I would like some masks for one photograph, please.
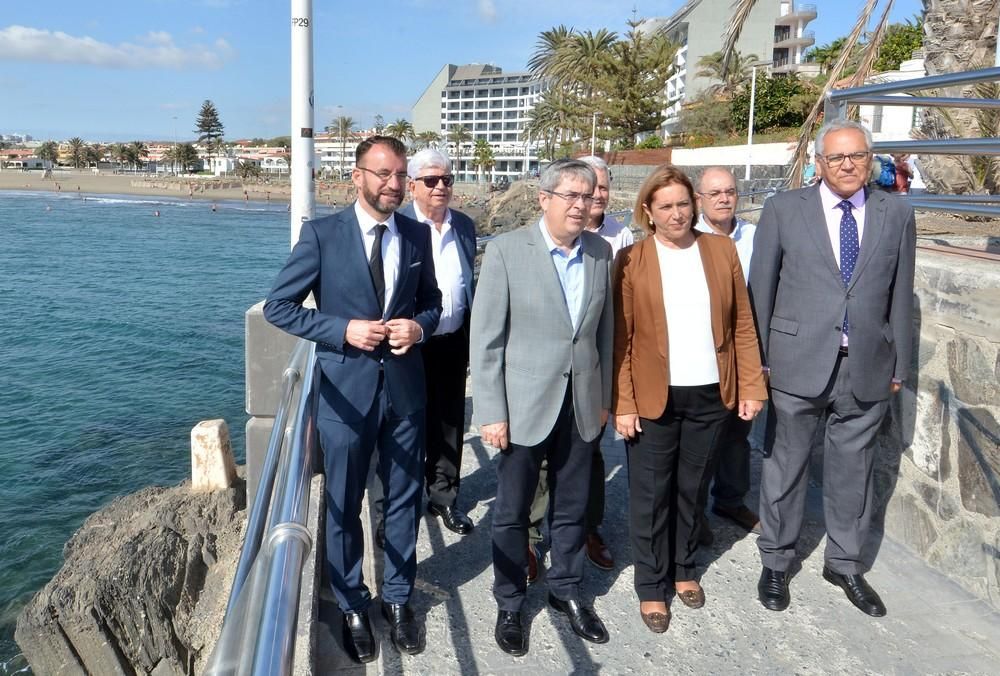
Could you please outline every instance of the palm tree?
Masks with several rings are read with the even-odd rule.
[[[48,161],[54,166],[57,164],[59,155],[59,148],[57,143],[53,141],[46,141],[39,146],[35,153],[38,158],[44,161]]]
[[[326,128],[326,132],[336,134],[340,140],[341,144],[340,161],[340,179],[342,179],[344,174],[344,161],[346,153],[347,138],[351,134],[356,123],[350,116],[340,116],[335,118]]]
[[[753,54],[745,55],[735,52],[729,61],[728,70],[723,70],[724,55],[721,50],[701,57],[697,63],[698,69],[695,77],[709,78],[718,81],[706,89],[716,96],[728,99],[732,97],[738,89],[751,79],[752,64],[758,60],[757,56]]]
[[[199,159],[198,152],[194,145],[189,142],[174,145],[168,153],[168,158],[179,168],[181,172],[187,172]]]
[[[67,142],[68,144],[69,158],[74,168],[79,168],[85,161],[85,143],[80,137],[73,137]]]
[[[490,169],[495,165],[495,160],[492,148],[488,142],[481,138],[476,140],[473,152],[473,159],[475,164],[479,170],[479,180],[481,184],[485,172]]]
[[[384,133],[388,136],[396,138],[404,143],[415,138],[413,125],[409,121],[400,118],[385,127]]]
[[[458,124],[453,126],[448,133],[448,142],[455,144],[455,158],[456,156],[455,168],[456,180],[460,180],[460,176],[462,152],[462,144],[467,143],[473,139],[473,135],[465,125]]]
[[[417,134],[415,139],[419,147],[427,148],[441,141],[441,135],[434,131],[425,131]]]
[[[85,161],[88,167],[93,164],[95,168],[99,166],[99,162],[104,156],[104,149],[98,144],[87,145],[84,152]]]
[[[130,162],[134,165],[134,169],[138,172],[139,166],[144,160],[149,157],[149,153],[147,145],[141,141],[134,141],[127,147]]]

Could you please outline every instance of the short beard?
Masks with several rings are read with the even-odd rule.
[[[367,185],[362,185],[362,195],[367,204],[377,212],[385,216],[389,216],[397,209],[401,202],[401,198],[385,196],[376,191],[374,192],[368,189]],[[392,199],[391,207],[387,202]]]

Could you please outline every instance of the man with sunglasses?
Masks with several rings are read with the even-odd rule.
[[[317,427],[323,452],[326,481],[326,563],[336,600],[344,615],[344,645],[354,659],[366,663],[377,658],[377,646],[368,615],[371,595],[362,577],[363,537],[360,513],[370,463],[376,446],[379,450],[377,472],[386,490],[386,540],[381,608],[397,650],[414,655],[423,649],[424,633],[408,602],[414,586],[424,440],[425,384],[419,346],[435,332],[441,312],[441,295],[437,287],[428,228],[396,212],[406,189],[406,148],[397,139],[375,135],[358,145],[352,179],[359,198],[352,206],[332,215],[303,223],[299,239],[263,306],[265,319],[290,333],[316,342],[318,382],[313,393],[317,402]],[[303,305],[310,293],[315,297],[316,309]]]
[[[549,605],[566,616],[575,634],[599,644],[608,641],[608,630],[582,595],[586,510],[590,484],[592,445],[607,419],[610,406],[613,333],[610,246],[599,236],[585,230],[596,179],[591,166],[577,160],[557,160],[543,170],[538,191],[542,218],[520,229],[497,236],[485,249],[471,320],[471,355],[474,415],[483,442],[498,449],[497,494],[493,509],[493,593],[499,609],[494,635],[499,648],[518,657],[529,651],[523,609],[527,583],[528,516],[543,459],[548,462],[551,491],[550,510],[551,565],[548,576]]]
[[[754,421],[741,419],[734,409],[718,448],[711,493],[713,498],[712,512],[729,520],[747,531],[759,534],[760,526],[757,514],[743,503],[750,488],[750,434]],[[695,230],[731,238],[735,245],[745,281],[748,277],[756,225],[735,215],[739,198],[735,176],[725,167],[709,167],[704,170],[698,182],[697,203],[700,215]],[[701,545],[710,545],[713,538],[707,523],[703,518],[699,538]]]
[[[465,416],[466,379],[469,359],[469,324],[474,290],[473,279],[476,245],[475,223],[468,216],[449,207],[453,192],[453,177],[450,159],[437,150],[428,148],[417,152],[408,162],[409,188],[413,200],[399,212],[428,226],[438,286],[442,294],[442,314],[438,328],[421,348],[427,387],[427,432],[425,478],[429,513],[441,518],[445,527],[461,536],[473,531],[473,523],[465,513],[456,506],[460,483]]]
[[[822,577],[843,590],[849,601],[865,614],[878,617],[886,613],[885,605],[863,576],[870,566],[868,539],[874,508],[873,466],[877,435],[890,401],[909,374],[913,325],[913,292],[915,257],[915,219],[913,209],[903,199],[866,187],[872,162],[871,133],[854,121],[834,120],[820,128],[814,144],[822,180],[817,186],[779,193],[765,202],[756,233],[750,276],[750,289],[771,389],[770,403],[775,425],[773,442],[769,437],[762,469],[760,505],[762,532],[757,541],[763,565],[757,595],[764,608],[781,612],[790,604],[789,579],[804,516],[813,434],[823,424],[823,504],[827,539]]]

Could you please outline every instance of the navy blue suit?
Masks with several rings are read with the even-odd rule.
[[[371,598],[362,576],[363,536],[359,515],[371,456],[376,444],[381,450],[378,468],[387,500],[386,539],[383,597],[389,603],[407,603],[416,571],[415,547],[423,462],[425,389],[423,365],[418,344],[399,357],[387,348],[368,352],[354,347],[344,339],[350,319],[411,318],[421,326],[425,340],[432,335],[441,314],[441,294],[436,285],[428,228],[400,214],[394,215],[399,237],[399,264],[396,285],[384,314],[379,306],[357,217],[353,205],[333,215],[303,223],[299,239],[264,304],[264,318],[284,331],[317,342],[318,394],[317,425],[324,453],[327,510],[326,547],[330,577],[341,610],[358,612],[366,608]],[[304,308],[302,303],[313,292],[318,309]]]

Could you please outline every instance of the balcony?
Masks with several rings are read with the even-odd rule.
[[[775,23],[779,25],[786,25],[811,21],[817,17],[817,8],[815,4],[802,4],[795,7],[787,13],[782,15],[776,19]]]
[[[815,32],[811,31],[804,31],[798,36],[790,34],[784,35],[776,33],[775,37],[774,48],[792,48],[798,46],[808,46],[815,43]]]

